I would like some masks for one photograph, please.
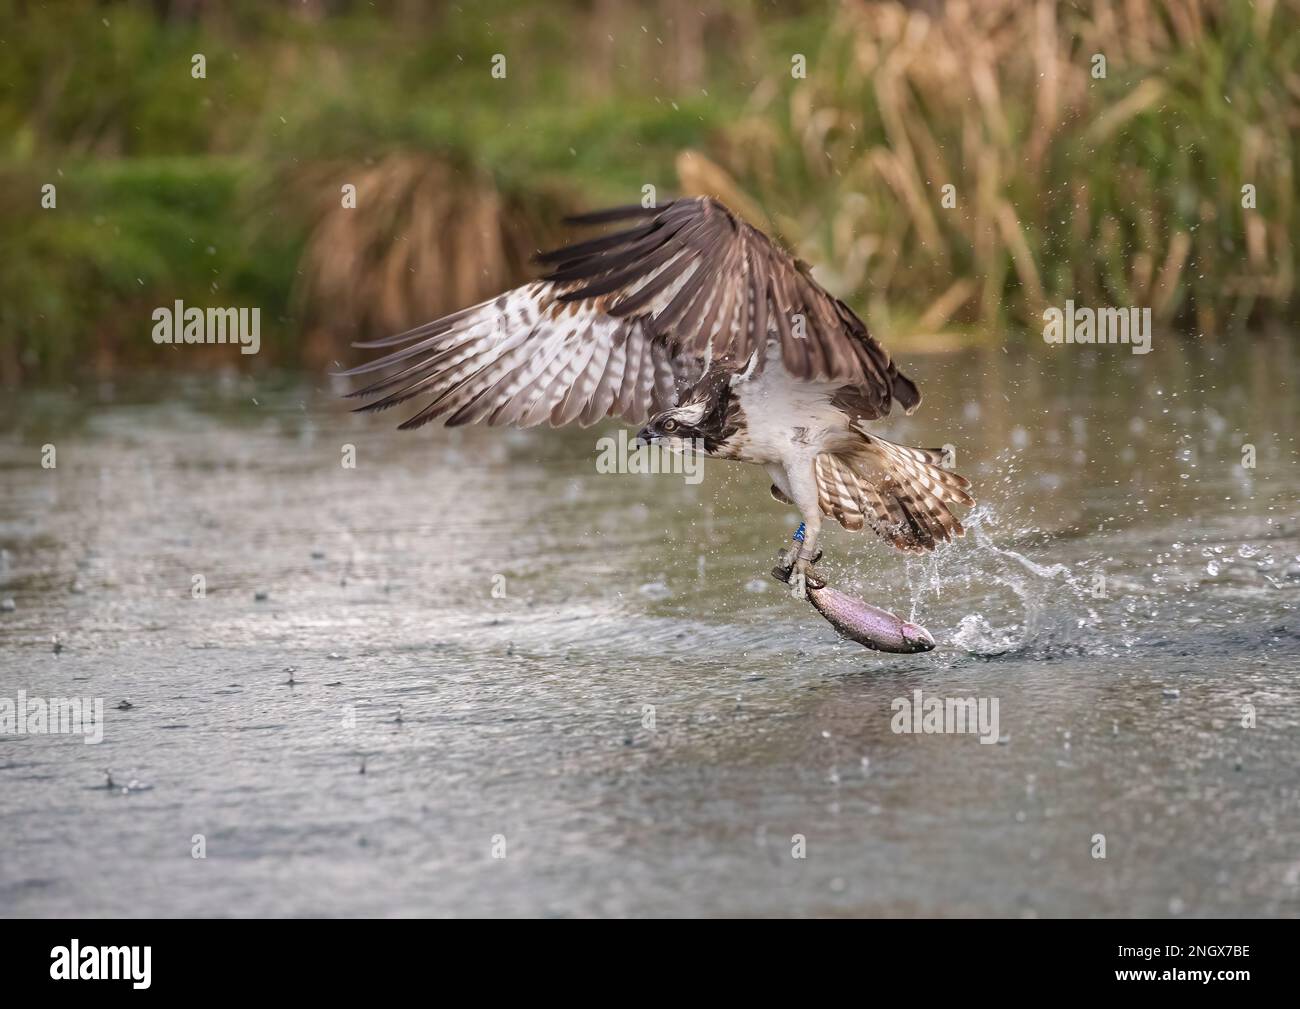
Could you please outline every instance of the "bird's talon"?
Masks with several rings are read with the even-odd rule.
[[[797,576],[802,576],[804,587],[818,589],[824,587],[825,583],[814,570],[814,566],[822,557],[823,553],[819,548],[810,558],[803,556],[801,541],[796,541],[787,549],[779,552],[777,564],[772,570],[773,576],[783,583],[792,584]]]
[[[797,559],[791,572],[791,578],[802,577],[805,588],[812,589],[819,589],[825,587],[825,581],[815,572],[814,565],[821,555],[820,550],[815,557],[811,559],[801,557]]]

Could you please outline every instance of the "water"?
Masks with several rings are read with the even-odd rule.
[[[677,477],[597,475],[595,437],[608,432],[392,431],[398,415],[358,419],[340,407],[325,382],[209,376],[22,392],[0,408],[0,601],[0,695],[103,697],[104,742],[63,735],[0,735],[0,913],[11,915],[1271,915],[1300,913],[1300,617],[1300,461],[1297,457],[1297,360],[1289,342],[1237,343],[1180,355],[1171,341],[1140,359],[1108,348],[1038,360],[992,354],[910,360],[927,402],[883,431],[909,444],[952,444],[981,501],[966,538],[938,556],[912,560],[865,536],[831,532],[823,568],[831,583],[926,624],[940,644],[927,656],[883,656],[839,641],[824,620],[765,575],[798,519],[769,498],[762,473],[711,461],[698,487]],[[997,699],[1000,742],[985,746],[974,735],[894,733],[893,703],[922,696]],[[39,466],[44,444],[56,446],[56,469]],[[342,467],[343,445],[355,445],[356,469]]]

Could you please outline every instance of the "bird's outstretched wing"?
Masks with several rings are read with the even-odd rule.
[[[617,417],[634,424],[676,404],[678,395],[709,367],[737,372],[764,367],[769,346],[779,346],[781,365],[798,379],[839,383],[856,416],[869,420],[887,414],[895,400],[911,413],[921,395],[852,311],[813,281],[806,267],[712,198],[676,200],[658,208],[624,207],[570,218],[576,225],[633,221],[623,230],[539,255],[538,260],[552,271],[541,280],[399,335],[356,346],[398,348],[343,375],[396,371],[350,394],[369,400],[360,410],[381,410],[418,397],[424,407],[399,427],[412,429],[441,417],[448,426],[477,422],[525,427],[547,422],[553,426]]]

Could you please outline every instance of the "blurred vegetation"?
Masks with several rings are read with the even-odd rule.
[[[845,4],[810,65],[808,79],[758,105],[739,132],[726,162],[793,219],[789,232],[821,236],[807,257],[830,265],[838,285],[865,300],[874,322],[888,322],[888,309],[913,314],[906,324],[929,332],[954,319],[984,323],[988,334],[1006,320],[1041,327],[1042,309],[1073,297],[1080,305],[1149,305],[1156,320],[1211,334],[1264,319],[1293,319],[1297,234],[1296,176],[1300,115],[1300,4],[1281,0],[1251,3],[1186,0],[1101,0],[1079,3],[990,1],[946,4],[935,18],[889,3]],[[1243,185],[1254,187],[1254,209],[1243,208]],[[943,186],[952,185],[953,208],[942,205]]]
[[[350,339],[424,320],[525,278],[532,249],[563,238],[556,222],[569,209],[680,193],[713,192],[783,238],[887,337],[991,333],[1037,323],[1043,304],[1150,304],[1159,320],[1214,334],[1246,323],[1295,319],[1296,163],[1300,113],[1300,0],[1154,0],[810,3],[749,0],[554,0],[550,3],[281,0],[32,3],[0,0],[0,381],[160,358],[151,339],[151,309],[166,304],[260,306],[264,360],[318,366],[345,353]],[[185,349],[178,362],[241,357]],[[57,186],[57,208],[41,209],[41,186]],[[1241,208],[1243,184],[1256,186],[1257,210]],[[342,185],[357,186],[357,209],[342,208]],[[1092,77],[1093,54],[1106,55],[1106,78]],[[206,78],[191,76],[193,54],[206,58]],[[942,186],[954,186],[955,208],[941,206]],[[492,77],[495,55],[506,57],[506,77]]]

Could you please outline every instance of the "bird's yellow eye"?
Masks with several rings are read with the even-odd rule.
[[[677,420],[669,418],[663,423],[663,429],[666,433],[670,433],[676,430],[679,426]]]

